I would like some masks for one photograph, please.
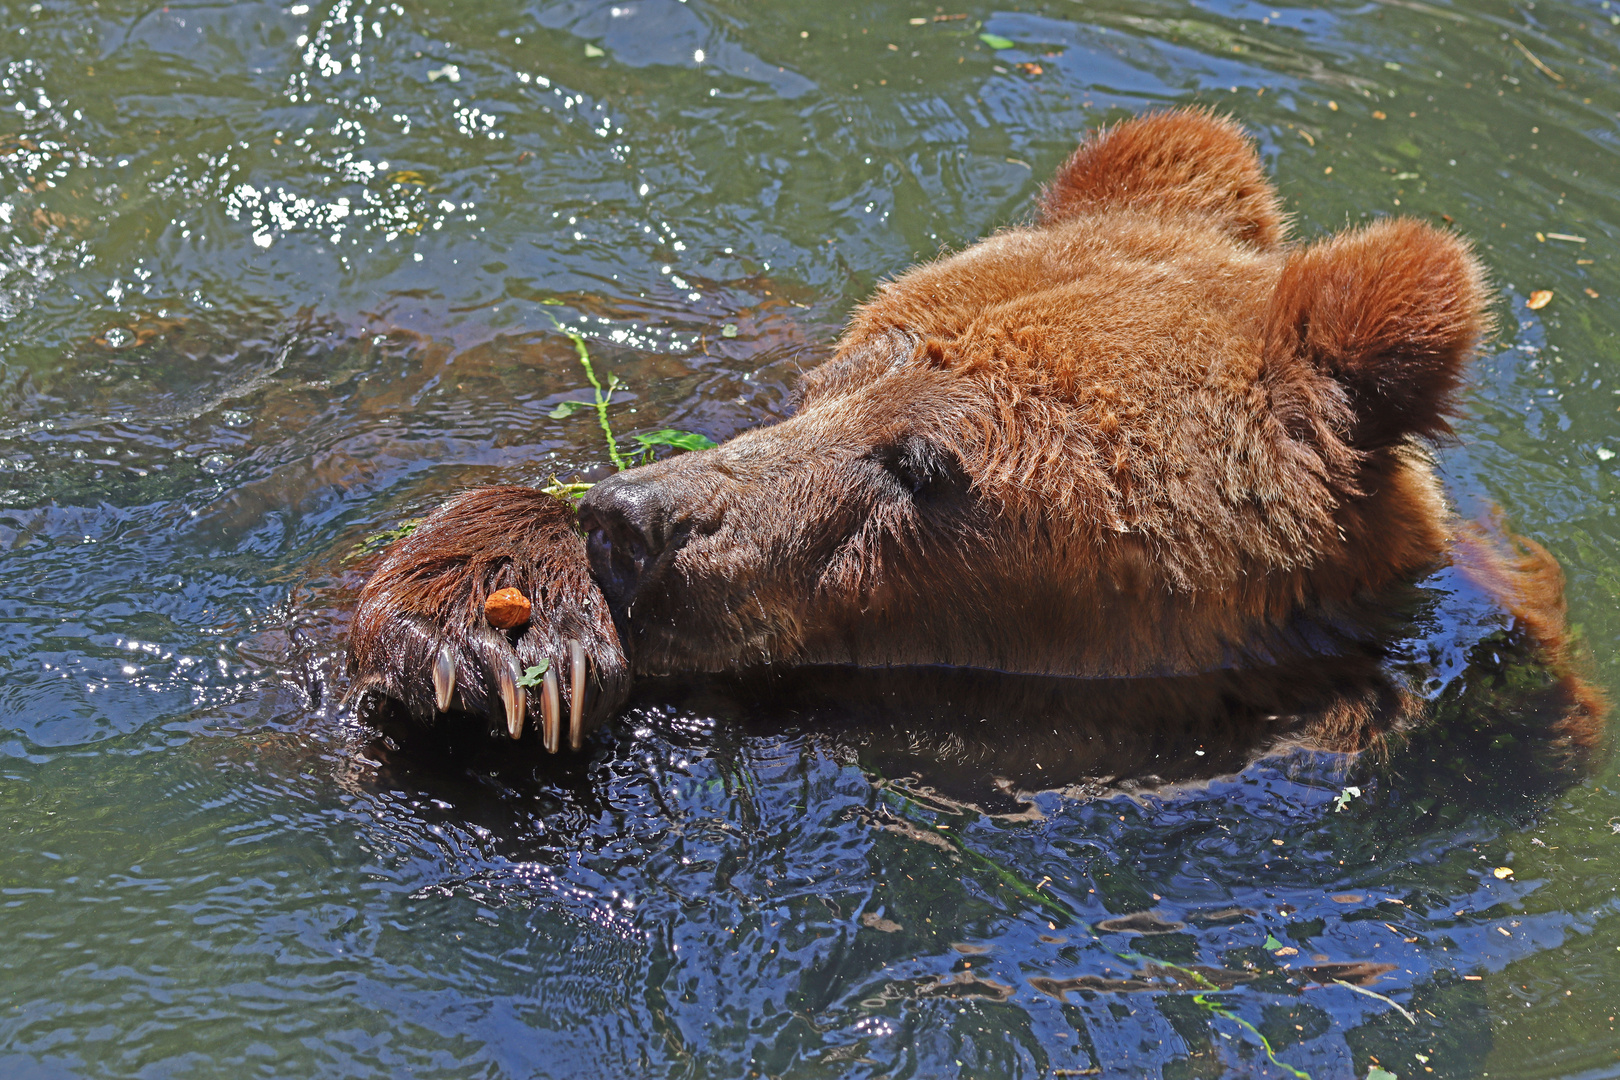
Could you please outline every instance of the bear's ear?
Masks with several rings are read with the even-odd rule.
[[[1044,189],[1039,203],[1040,224],[1054,224],[1074,215],[1110,209],[1148,210],[1168,214],[1190,214],[1212,219],[1231,237],[1261,248],[1273,248],[1281,239],[1284,226],[1279,201],[1247,136],[1235,122],[1206,110],[1189,108],[1147,115],[1106,128],[1081,144]]]
[[[1464,240],[1409,218],[1383,221],[1291,252],[1281,273],[1265,317],[1264,348],[1268,366],[1304,362],[1335,379],[1347,391],[1355,420],[1350,442],[1359,449],[1375,449],[1415,436],[1433,439],[1449,434],[1448,418],[1466,363],[1489,326],[1484,273]]]

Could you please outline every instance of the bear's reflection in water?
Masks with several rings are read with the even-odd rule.
[[[1191,675],[1110,679],[1033,676],[940,667],[889,668],[805,667],[642,679],[621,721],[596,738],[633,740],[636,718],[669,718],[718,756],[750,738],[801,737],[839,761],[858,765],[875,783],[903,785],[993,814],[1019,814],[1033,792],[1054,791],[1081,798],[1173,791],[1239,773],[1262,758],[1290,756],[1326,776],[1342,777],[1360,760],[1395,768],[1412,785],[1446,789],[1458,775],[1487,780],[1491,800],[1515,789],[1527,797],[1559,790],[1581,774],[1602,742],[1606,703],[1568,658],[1561,612],[1500,615],[1501,591],[1487,596],[1451,569],[1433,587],[1406,587],[1377,601],[1385,626],[1376,639],[1344,638],[1331,651]],[[386,711],[368,715],[388,735],[378,760],[395,765],[440,762],[510,777],[532,771],[541,782],[586,783],[586,761],[547,760],[465,729],[457,742]]]
[[[1484,773],[1496,784],[1551,790],[1579,776],[1595,741],[1584,681],[1541,664],[1524,634],[1508,632],[1482,642],[1470,668],[1436,701],[1425,699],[1414,673],[1370,653],[1296,660],[1283,664],[1186,676],[1130,679],[1049,678],[951,669],[799,669],[769,676],[671,680],[654,691],[666,706],[695,715],[743,717],[750,732],[798,729],[883,782],[902,781],[992,813],[1017,813],[1030,793],[1054,789],[1075,798],[1172,791],[1238,773],[1264,757],[1306,754],[1327,774],[1344,774],[1362,753],[1381,765],[1397,754],[1406,774],[1434,763],[1426,752],[1438,741],[1485,761],[1510,744],[1515,754]],[[1446,713],[1446,731],[1430,730],[1436,713]]]

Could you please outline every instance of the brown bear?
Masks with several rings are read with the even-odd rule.
[[[592,488],[577,508],[530,488],[475,490],[451,502],[388,552],[361,595],[350,648],[355,683],[430,725],[455,712],[494,717],[512,738],[537,728],[547,750],[580,741],[622,702],[631,676],[809,665],[950,667],[1093,678],[1198,676],[1334,653],[1380,634],[1381,597],[1446,560],[1458,537],[1426,445],[1445,435],[1466,364],[1487,328],[1485,276],[1465,240],[1412,219],[1387,219],[1310,244],[1289,244],[1277,194],[1240,127],[1205,110],[1185,109],[1144,116],[1101,131],[1077,149],[1042,193],[1034,220],[900,275],[856,311],[832,358],[805,376],[797,414],[717,446],[622,472]],[[1557,567],[1533,550],[1522,567],[1490,552],[1472,557],[1506,603],[1543,611],[1541,640],[1556,651],[1561,632]],[[489,625],[483,600],[505,586],[534,598],[533,620],[511,631]]]

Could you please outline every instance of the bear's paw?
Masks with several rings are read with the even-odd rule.
[[[390,547],[361,593],[351,635],[349,667],[354,693],[373,696],[426,727],[444,731],[454,717],[487,718],[491,730],[520,740],[525,731],[537,732],[546,751],[557,752],[565,740],[574,749],[624,701],[630,673],[608,606],[592,578],[571,508],[561,500],[532,488],[504,486],[474,490],[458,497],[428,516],[416,530]],[[518,597],[533,606],[526,618],[518,619]]]

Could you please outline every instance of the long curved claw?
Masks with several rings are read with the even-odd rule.
[[[435,696],[435,705],[438,712],[449,712],[456,684],[456,672],[454,652],[449,644],[440,644],[434,663],[432,674]]]
[[[506,727],[511,738],[515,740],[520,739],[524,725],[526,705],[526,689],[518,684],[520,673],[515,657],[509,656],[503,658],[496,673],[500,694],[505,710]]]
[[[570,652],[570,697],[569,740],[570,748],[577,751],[582,748],[584,739],[583,720],[588,668],[586,654],[583,646],[577,639],[570,639],[568,643]]]
[[[554,665],[545,672],[542,695],[543,733],[543,745],[547,752],[556,753],[560,750],[561,736],[561,713],[560,688]]]

